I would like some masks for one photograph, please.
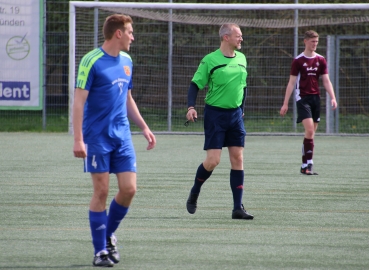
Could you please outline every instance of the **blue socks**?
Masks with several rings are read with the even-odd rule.
[[[95,212],[89,211],[89,216],[90,226],[92,238],[92,242],[95,250],[94,254],[96,254],[102,250],[106,250],[106,230],[107,218],[106,211],[100,212]]]
[[[129,208],[120,205],[113,199],[110,205],[109,213],[107,219],[107,226],[106,235],[107,237],[111,237],[118,227],[120,223],[127,213]]]
[[[202,162],[198,168],[195,178],[194,185],[191,190],[191,193],[198,194],[200,193],[201,187],[206,180],[210,177],[213,171],[210,171],[210,172],[205,169]]]
[[[111,237],[118,227],[120,223],[127,213],[129,208],[120,205],[113,199],[111,203],[108,217],[106,211],[98,212],[89,211],[89,217],[91,233],[92,237],[92,241],[94,248],[94,252],[95,256],[99,251],[106,250],[106,238]]]
[[[234,206],[234,210],[239,209],[241,209],[242,201],[243,190],[244,178],[244,171],[242,170],[231,170],[230,173],[230,184],[233,195]]]

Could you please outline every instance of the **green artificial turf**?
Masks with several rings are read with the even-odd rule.
[[[140,135],[133,135],[137,155],[138,173],[138,190],[129,212],[116,233],[122,261],[113,269],[325,269],[369,269],[369,137],[316,136],[315,141],[314,166],[319,176],[305,176],[299,174],[302,136],[247,136],[244,154],[245,178],[243,201],[246,209],[256,217],[253,221],[231,220],[231,213],[233,204],[229,181],[229,161],[227,148],[223,152],[221,162],[203,187],[198,202],[198,209],[195,215],[188,215],[185,204],[197,167],[204,160],[203,135],[157,135],[157,148],[147,152],[145,139]],[[83,174],[83,160],[74,158],[72,153],[73,139],[71,135],[56,133],[0,133],[0,269],[93,269],[92,264],[93,251],[88,220],[88,209],[92,188],[89,174]],[[115,176],[111,175],[109,202],[117,190]]]

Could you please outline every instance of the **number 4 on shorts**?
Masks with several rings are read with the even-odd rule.
[[[95,159],[95,155],[93,155],[92,161],[91,165],[96,169],[97,168],[97,164]]]

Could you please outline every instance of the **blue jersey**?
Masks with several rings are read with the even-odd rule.
[[[128,90],[132,88],[132,60],[127,53],[122,52],[116,57],[110,56],[99,47],[86,54],[82,59],[79,67],[76,87],[90,91],[86,101],[84,109],[83,128],[83,138],[85,143],[101,143],[122,140],[131,136],[129,122],[127,115],[127,107],[126,103]]]

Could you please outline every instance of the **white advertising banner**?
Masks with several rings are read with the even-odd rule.
[[[43,101],[43,74],[42,70],[43,56],[42,40],[43,34],[43,0],[0,0],[0,110],[41,110]]]

